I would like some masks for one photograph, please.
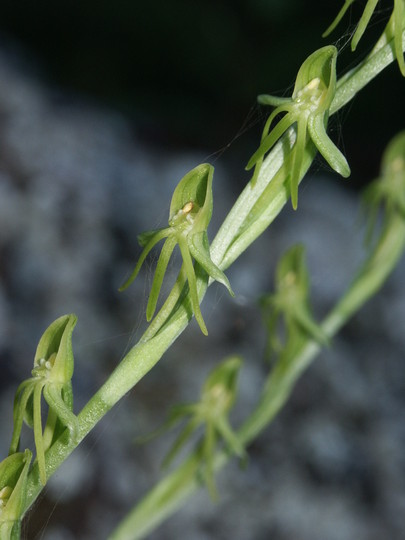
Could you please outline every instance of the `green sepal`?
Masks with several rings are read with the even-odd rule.
[[[300,93],[304,92],[312,82],[319,78],[322,96],[316,108],[316,115],[328,110],[335,94],[336,86],[336,71],[337,49],[333,46],[325,46],[312,53],[304,62],[298,71],[293,93],[291,97],[295,100],[299,99]]]
[[[356,31],[353,35],[351,42],[351,47],[352,51],[355,51],[359,42],[365,31],[369,23],[378,2],[378,0],[368,0],[361,17],[357,25]],[[327,29],[322,35],[325,39],[336,27],[342,19],[350,6],[353,4],[354,0],[346,0],[335,19]]]
[[[72,441],[76,443],[79,429],[78,418],[72,413],[72,400],[68,398],[65,402],[66,396],[63,386],[49,385],[45,385],[43,392],[44,398],[61,423],[69,430]],[[71,389],[67,388],[67,395],[71,397]]]
[[[169,224],[173,227],[185,221],[192,221],[192,229],[193,233],[199,232],[207,229],[212,216],[213,204],[213,200],[212,185],[214,168],[209,164],[200,164],[185,175],[176,187],[172,197],[169,214]],[[185,213],[183,208],[190,203],[193,205],[190,211]]]
[[[156,268],[147,306],[146,313],[147,321],[150,321],[154,315],[158,299],[163,282],[164,277],[169,262],[177,241],[174,235],[170,235],[164,244],[161,251]]]
[[[257,96],[257,101],[260,105],[264,105],[269,106],[278,107],[291,102],[291,98],[288,98],[276,96],[266,94],[262,94]]]
[[[45,451],[53,445],[56,440],[60,437],[67,426],[58,416],[54,408],[49,407],[49,410],[45,427],[43,433],[43,442]],[[66,408],[72,412],[73,410],[73,392],[71,383],[66,383],[61,390],[61,396]],[[77,427],[77,419],[75,416],[75,420],[72,419],[73,428],[69,430],[74,441],[75,439],[76,441],[78,428]]]
[[[342,19],[348,9],[354,1],[355,0],[345,0],[344,4],[333,21],[330,25],[324,32],[322,35],[323,38],[327,37],[329,34],[333,32],[333,31]]]
[[[365,31],[370,21],[377,4],[379,0],[368,0],[358,24],[355,32],[352,39],[351,43],[351,47],[352,51],[355,51],[359,42]]]
[[[192,256],[196,260],[212,279],[219,282],[225,286],[233,297],[234,293],[231,287],[228,279],[224,273],[211,259],[208,239],[206,231],[204,231],[194,234],[190,237],[188,245]]]
[[[333,170],[346,179],[351,173],[349,165],[345,157],[328,136],[326,132],[325,125],[327,122],[327,118],[323,118],[320,116],[316,116],[308,118],[308,131],[317,149]]]
[[[137,276],[147,256],[154,246],[163,239],[168,237],[171,232],[170,228],[164,228],[162,229],[158,229],[154,231],[149,231],[138,235],[138,240],[140,245],[144,248],[141,254],[133,271],[128,279],[119,288],[120,293],[127,288],[134,280]]]
[[[154,243],[153,245],[159,241],[167,236],[165,233],[169,233],[168,228],[160,228],[158,229],[144,232],[139,234],[137,237],[138,242],[141,247],[146,247],[150,241],[151,241],[154,240]],[[159,238],[157,241],[153,239]]]
[[[26,448],[25,452],[14,453],[3,460],[0,464],[0,536],[1,540],[13,540],[19,538],[22,514],[25,504],[27,484],[27,478],[32,457],[32,452]]]

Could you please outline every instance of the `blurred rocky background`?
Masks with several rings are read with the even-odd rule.
[[[0,14],[0,456],[6,456],[12,429],[12,403],[16,386],[29,375],[38,338],[52,320],[64,313],[75,312],[80,320],[73,337],[76,363],[74,378],[75,408],[78,412],[145,328],[144,311],[153,270],[153,259],[125,294],[116,291],[140,254],[136,234],[166,223],[171,194],[179,179],[196,164],[209,160],[216,166],[211,238],[248,177],[242,170],[259,138],[265,112],[255,105],[256,93],[282,93],[293,84],[296,71],[307,55],[324,44],[319,35],[340,8],[340,1],[319,8],[320,2],[276,1],[158,2],[37,2],[2,0]],[[24,523],[24,536],[30,540],[92,540],[106,538],[126,512],[162,476],[159,466],[174,436],[169,434],[141,447],[134,440],[162,423],[171,404],[195,400],[207,372],[227,354],[239,353],[245,358],[240,384],[240,395],[233,419],[237,426],[254,405],[267,368],[262,359],[265,337],[257,304],[258,296],[272,288],[275,263],[283,251],[298,241],[306,243],[316,317],[324,316],[349,282],[364,253],[357,188],[376,176],[383,147],[404,124],[403,80],[393,65],[344,111],[331,120],[331,134],[345,150],[354,172],[348,182],[331,175],[319,158],[301,189],[298,213],[287,206],[272,228],[227,271],[237,297],[231,300],[220,286],[212,286],[202,306],[210,336],[204,339],[194,321],[153,371],[102,421],[52,479]],[[154,533],[150,539],[357,540],[404,539],[405,475],[404,260],[381,292],[354,318],[301,379],[291,399],[276,421],[249,449],[250,460],[246,471],[232,463],[218,478],[220,501],[214,505],[204,489]],[[361,50],[366,51],[382,28],[390,2],[382,2]],[[352,63],[346,37],[336,44],[343,49],[339,65]],[[355,5],[340,30],[357,21],[362,7]],[[177,265],[173,262],[167,286],[175,278]]]

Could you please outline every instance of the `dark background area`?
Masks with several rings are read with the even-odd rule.
[[[237,143],[234,139],[261,117],[255,102],[256,95],[264,92],[282,94],[293,85],[296,73],[303,60],[314,50],[348,33],[335,44],[343,51],[337,66],[340,72],[355,63],[355,59],[366,53],[380,34],[389,15],[391,2],[381,2],[355,54],[351,54],[348,45],[349,36],[362,12],[363,4],[356,1],[330,38],[322,40],[321,33],[331,22],[342,5],[340,0],[328,2],[288,0],[217,1],[159,0],[149,2],[126,0],[51,1],[5,0],[0,4],[0,36],[3,46],[19,54],[29,68],[63,92],[63,100],[80,96],[120,111],[133,122],[139,135],[152,144],[169,148],[204,148],[210,153],[219,152],[233,141],[229,159],[239,169],[256,145],[261,126],[250,130]],[[381,147],[401,128],[405,117],[402,80],[395,64],[365,89],[355,108],[348,106],[330,126],[332,136],[344,148],[353,171],[351,186],[361,185],[377,174]],[[389,98],[385,99],[385,90],[390,87]]]

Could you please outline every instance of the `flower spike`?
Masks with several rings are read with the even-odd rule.
[[[226,276],[212,260],[210,254],[207,230],[212,215],[213,205],[212,185],[214,168],[208,164],[201,164],[186,174],[176,187],[172,197],[169,214],[168,227],[144,233],[138,236],[139,244],[144,248],[130,277],[119,289],[121,291],[127,288],[136,277],[145,259],[154,246],[162,240],[166,239],[160,254],[156,268],[146,311],[147,320],[150,321],[154,315],[164,276],[176,243],[179,247],[183,261],[182,269],[187,277],[189,287],[192,309],[200,328],[205,335],[208,333],[200,309],[197,288],[197,281],[193,259],[198,263],[209,276],[224,285],[232,296],[233,292]]]
[[[259,103],[276,107],[267,120],[263,130],[260,146],[250,159],[245,170],[255,167],[252,182],[257,178],[265,155],[274,145],[289,127],[296,124],[297,135],[293,150],[293,156],[292,169],[290,177],[290,189],[293,208],[297,209],[298,199],[298,189],[305,150],[309,137],[320,153],[334,170],[344,177],[350,176],[350,169],[345,157],[329,138],[326,132],[329,108],[335,95],[336,83],[336,67],[337,49],[333,46],[328,46],[320,49],[309,56],[302,65],[298,72],[292,98],[280,98],[269,95],[262,95],[258,97]],[[282,112],[286,113],[270,132],[273,121]]]
[[[74,365],[72,346],[72,333],[78,318],[74,315],[65,315],[55,320],[44,333],[39,342],[35,356],[32,377],[21,383],[15,394],[13,416],[14,426],[9,454],[14,454],[18,449],[23,422],[33,429],[40,479],[44,486],[46,482],[45,459],[45,452],[67,427],[73,440],[76,438],[78,430],[78,421],[72,411],[73,407],[73,396],[71,382]],[[41,408],[41,398],[42,394],[49,407],[48,415],[44,430],[42,429]]]

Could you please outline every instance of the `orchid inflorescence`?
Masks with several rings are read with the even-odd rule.
[[[329,109],[335,94],[336,84],[336,67],[337,49],[333,46],[328,46],[320,49],[309,56],[302,65],[298,72],[292,98],[282,98],[269,95],[262,95],[258,97],[259,103],[276,107],[267,120],[264,127],[260,145],[247,164],[246,169],[255,168],[252,181],[256,181],[265,155],[275,144],[290,126],[296,125],[296,139],[293,149],[293,159],[290,177],[290,188],[292,204],[296,210],[298,202],[298,186],[305,152],[308,139],[312,140],[318,150],[333,169],[344,177],[350,176],[350,169],[345,157],[327,135],[326,130],[328,119]],[[287,113],[270,131],[273,122],[278,115],[283,112]]]
[[[216,264],[211,259],[207,232],[207,228],[211,219],[213,206],[212,184],[214,168],[208,164],[201,164],[187,173],[178,184],[173,194],[170,207],[168,227],[146,232],[138,236],[139,243],[144,248],[130,277],[120,288],[121,291],[128,287],[136,277],[146,257],[157,243],[166,238],[158,260],[147,306],[146,317],[149,322],[154,315],[164,276],[170,259],[176,244],[179,246],[183,262],[181,273],[185,272],[187,277],[191,300],[192,309],[202,332],[207,335],[207,329],[200,310],[197,288],[196,268],[193,264],[193,258],[211,278],[225,285],[229,292],[233,295],[228,279]]]

